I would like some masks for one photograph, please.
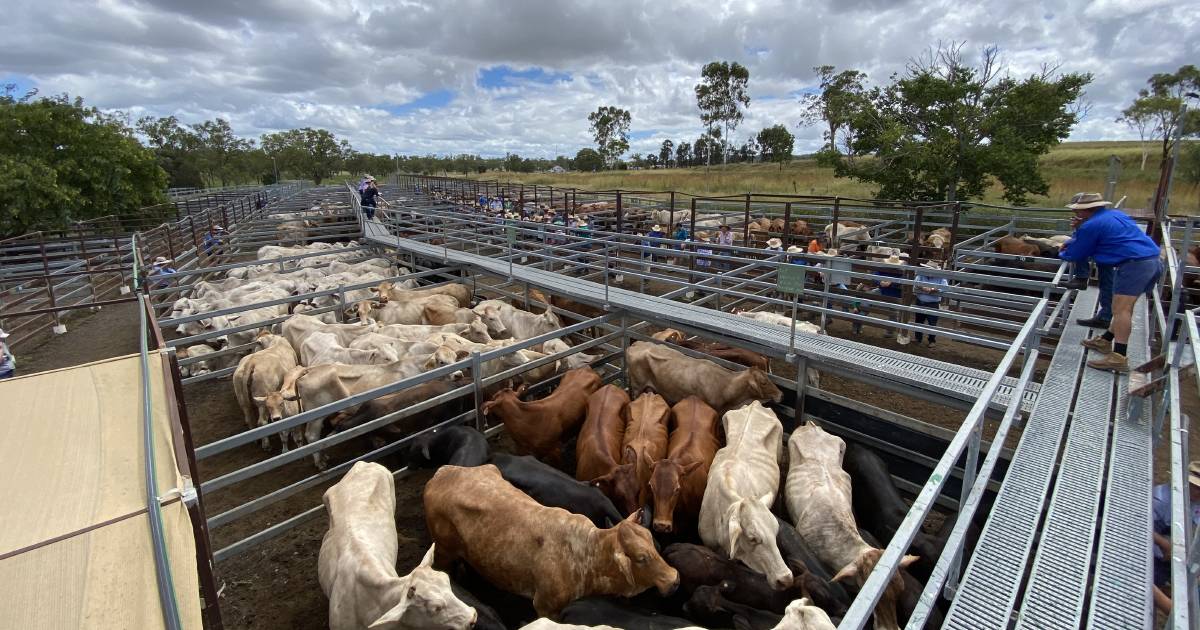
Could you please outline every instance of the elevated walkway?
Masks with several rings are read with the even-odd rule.
[[[165,628],[145,486],[147,460],[143,447],[142,382],[139,355],[135,355],[0,381],[0,397],[6,411],[0,417],[0,580],[0,629],[130,628]],[[162,544],[166,548],[182,628],[202,627],[195,540],[188,511],[180,497],[186,483],[172,426],[161,353],[149,355],[149,383],[154,442],[153,456],[163,524]]]
[[[550,271],[514,264],[511,268],[514,279],[563,294],[574,300],[599,306],[608,303],[613,309],[752,343],[781,356],[789,351],[789,331],[784,327],[759,322],[733,314],[614,287]],[[796,352],[820,363],[891,386],[898,391],[915,390],[972,404],[992,374],[984,371],[835,337],[796,332]],[[364,227],[364,238],[374,244],[503,276],[510,274],[508,259],[486,256],[442,247],[392,235],[382,223],[367,220]],[[994,402],[997,408],[1005,407],[1017,379],[1006,378]],[[1023,409],[1031,410],[1037,399],[1039,387],[1031,384],[1022,400]]]
[[[1015,627],[1023,629],[1078,628],[1150,628],[1151,442],[1149,408],[1137,418],[1128,417],[1128,389],[1140,375],[1117,375],[1086,368],[1087,353],[1080,344],[1089,330],[1075,325],[1064,330],[1041,390],[943,627],[968,630]],[[1129,356],[1131,366],[1148,360],[1147,313],[1144,299],[1137,305]],[[1093,288],[1077,298],[1071,318],[1092,316],[1098,296]]]

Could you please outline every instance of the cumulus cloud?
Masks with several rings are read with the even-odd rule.
[[[1010,0],[1004,4],[889,0],[757,0],[752,2],[589,0],[558,4],[531,0],[404,0],[398,3],[373,0],[101,0],[91,3],[14,0],[7,9],[6,37],[0,43],[0,75],[50,94],[68,92],[100,107],[125,110],[134,115],[175,115],[187,123],[222,116],[246,137],[297,126],[325,126],[362,150],[379,152],[568,155],[591,143],[586,118],[598,105],[627,107],[633,116],[631,152],[655,151],[664,138],[692,141],[702,132],[693,91],[702,64],[715,59],[738,60],[750,69],[751,106],[733,138],[738,144],[764,127],[782,123],[797,134],[797,152],[820,146],[820,129],[799,127],[799,94],[814,87],[813,65],[857,68],[881,82],[938,41],[966,40],[969,51],[996,43],[1013,74],[1028,74],[1047,62],[1061,64],[1062,71],[1095,74],[1087,95],[1092,107],[1071,138],[1082,140],[1132,137],[1115,119],[1149,75],[1195,61],[1200,47],[1200,11],[1195,0]]]

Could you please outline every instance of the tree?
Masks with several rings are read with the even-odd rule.
[[[629,161],[629,166],[637,168],[642,168],[644,165],[642,155],[639,153],[634,153],[631,157]]]
[[[1039,169],[1039,158],[1068,136],[1080,113],[1078,102],[1084,87],[1091,81],[1091,74],[1057,74],[1057,67],[1044,66],[1040,72],[1019,81],[1007,75],[1000,66],[996,47],[984,48],[980,67],[970,67],[961,54],[962,44],[950,44],[910,62],[905,75],[884,88],[874,88],[849,124],[853,135],[850,155],[827,154],[824,159],[834,165],[836,175],[879,185],[879,195],[892,199],[950,200],[981,197],[994,177],[1004,188],[1004,198],[1013,204],[1025,204],[1029,194],[1045,195],[1049,188]]]
[[[584,148],[578,151],[573,161],[573,166],[575,170],[586,172],[598,171],[604,167],[604,160],[600,153],[590,148]]]
[[[838,132],[849,130],[848,123],[861,107],[865,96],[864,81],[868,78],[866,74],[856,70],[846,70],[835,73],[836,67],[828,65],[813,68],[820,80],[820,93],[806,95],[800,100],[805,109],[801,119],[801,124],[807,126],[822,123],[826,126],[823,136],[827,143],[826,151],[837,153],[838,149]],[[845,138],[844,145],[852,144],[852,138]]]
[[[675,153],[675,161],[677,166],[689,166],[692,159],[692,147],[689,142],[683,141],[676,146]]]
[[[1122,122],[1138,133],[1141,144],[1141,156],[1140,170],[1144,171],[1149,152],[1147,141],[1154,132],[1154,114],[1146,107],[1147,103],[1136,101],[1122,112],[1122,116],[1116,122]]]
[[[114,214],[124,217],[139,216],[140,209],[162,201],[167,182],[167,175],[158,165],[155,155],[137,141],[121,114],[104,113],[93,107],[85,107],[82,100],[64,95],[33,100],[33,93],[17,98],[12,88],[6,88],[0,95],[0,236],[18,234],[33,230],[66,228],[69,223]]]
[[[721,138],[728,138],[730,134],[743,119],[741,108],[749,106],[750,100],[746,91],[749,78],[749,71],[737,62],[713,62],[707,64],[702,68],[701,81],[694,87],[698,106],[701,112],[701,121],[710,132],[719,125],[723,127],[724,132]]]
[[[720,128],[709,131],[701,135],[692,145],[693,159],[699,164],[710,165],[714,155],[719,161],[723,156],[722,144],[720,140]]]
[[[668,168],[673,157],[673,151],[674,147],[673,142],[669,139],[665,139],[660,148],[658,159],[664,168]]]
[[[763,159],[778,163],[781,171],[784,163],[791,161],[794,144],[794,137],[783,124],[762,129],[757,136],[758,145],[762,148]]]
[[[603,106],[588,116],[590,127],[596,142],[599,154],[604,158],[605,164],[611,167],[615,160],[628,149],[628,134],[632,117],[628,111],[612,106]]]
[[[352,150],[349,144],[344,140],[339,141],[334,134],[325,129],[301,128],[263,135],[261,144],[266,154],[275,157],[281,169],[312,179],[317,186],[321,185],[322,181],[343,168],[344,162]]]
[[[252,143],[235,135],[228,121],[218,118],[214,120],[192,125],[190,129],[194,144],[191,150],[194,154],[194,160],[197,168],[209,186],[224,186],[233,179],[238,158],[252,147]]]
[[[1176,133],[1186,136],[1200,133],[1200,111],[1195,110],[1200,103],[1200,69],[1191,64],[1180,67],[1175,73],[1156,73],[1147,80],[1149,87],[1139,91],[1139,96],[1123,113],[1121,120],[1133,127],[1136,120],[1152,130],[1152,137],[1161,142],[1161,160],[1165,161],[1171,153]],[[1189,105],[1192,109],[1186,111],[1184,105]]]

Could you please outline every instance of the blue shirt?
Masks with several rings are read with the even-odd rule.
[[[893,281],[890,285],[885,287],[880,285],[879,289],[881,295],[885,296],[898,298],[902,296],[903,285]],[[890,281],[894,278],[898,279],[902,277],[902,272],[886,272],[881,270],[874,272],[874,275],[881,277],[881,282],[886,281]]]
[[[931,293],[926,293],[915,287],[914,294],[919,302],[927,304],[933,304],[940,303],[942,299],[940,288],[935,288],[935,291]],[[948,279],[940,277],[928,277],[922,274],[917,274],[915,281],[943,286],[948,286]]]
[[[1129,216],[1118,210],[1109,208],[1103,208],[1098,210],[1078,227],[1066,248],[1059,253],[1061,259],[1074,262],[1081,262],[1093,257],[1098,264],[1115,265],[1126,261],[1154,257],[1159,255],[1159,247],[1153,241]]]

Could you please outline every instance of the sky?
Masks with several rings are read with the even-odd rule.
[[[602,105],[616,105],[632,112],[630,153],[656,151],[664,138],[694,140],[702,130],[693,90],[703,65],[712,60],[738,61],[750,70],[750,105],[732,138],[739,144],[764,127],[784,123],[796,136],[796,153],[810,152],[821,144],[821,129],[800,126],[801,96],[816,89],[815,65],[860,69],[879,83],[939,42],[963,42],[971,56],[994,43],[1009,73],[1020,78],[1050,62],[1065,72],[1089,72],[1095,76],[1085,95],[1091,109],[1072,132],[1071,140],[1137,139],[1117,118],[1151,74],[1200,63],[1200,0],[1017,0],[973,2],[930,0],[565,1],[401,0],[127,0],[121,1],[5,0],[5,35],[0,40],[0,81],[45,94],[69,93],[101,108],[123,110],[132,117],[176,115],[184,124],[225,117],[243,138],[302,126],[326,127],[361,150],[379,153],[555,156],[593,145],[586,116]]]

